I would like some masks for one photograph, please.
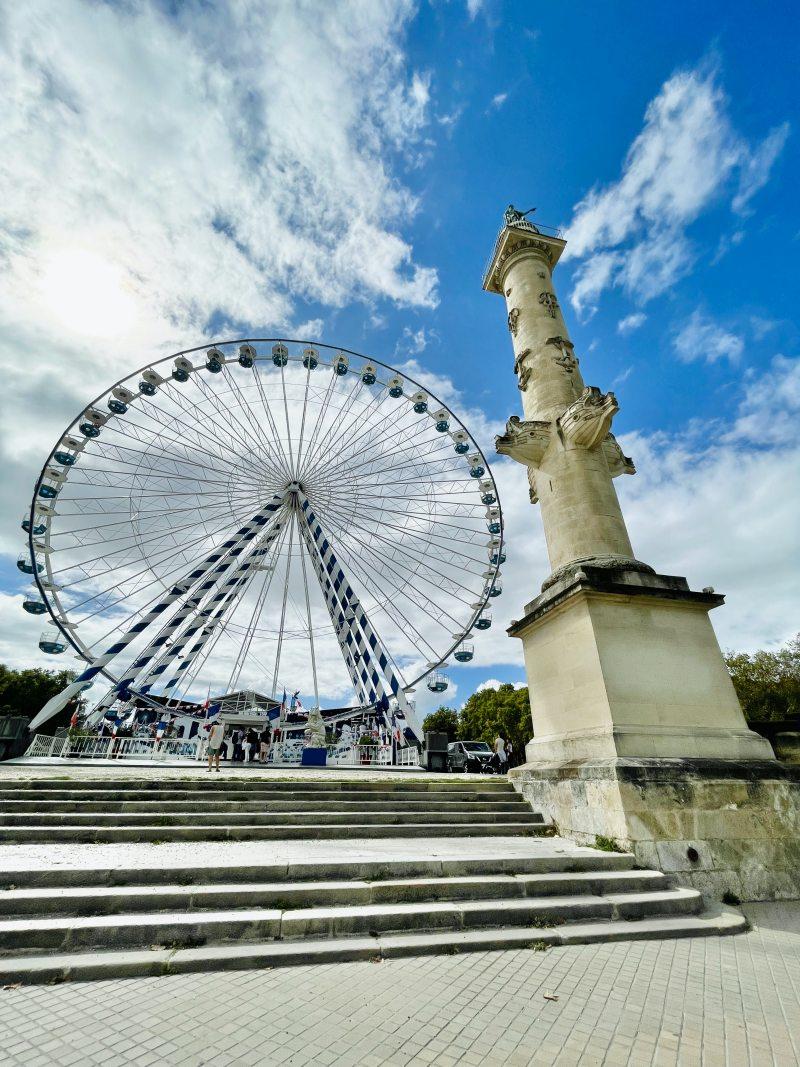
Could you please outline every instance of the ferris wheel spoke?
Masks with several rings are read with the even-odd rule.
[[[271,428],[276,443],[280,441],[280,435],[266,396],[258,365],[254,364],[252,368],[252,373],[264,413]],[[285,457],[278,453],[278,465],[286,482],[291,480],[291,475],[285,461]]]
[[[471,573],[478,573],[470,570],[470,564],[485,569],[484,565],[473,556],[454,548],[454,539],[452,535],[438,534],[428,530],[424,536],[410,527],[405,527],[379,519],[367,519],[371,526],[356,522],[352,513],[348,514],[339,509],[331,507],[325,509],[337,514],[345,535],[350,523],[362,530],[368,537],[381,536],[381,530],[390,530],[409,538],[429,544],[434,536],[441,537],[442,545],[434,545],[440,554],[437,558],[438,564],[450,562],[457,558],[466,561],[466,566],[462,565],[459,570]],[[388,541],[392,546],[397,545],[397,538]],[[376,525],[380,529],[373,529]]]
[[[363,428],[353,436],[348,436],[347,428],[343,427],[339,436],[330,443],[327,456],[322,462],[321,466],[316,469],[315,473],[321,473],[328,469],[332,462],[329,457],[336,455],[335,449],[338,442],[348,437],[347,448],[352,449],[356,442],[362,440],[365,436],[378,431],[380,426],[385,425],[386,417],[378,425],[369,421],[372,415],[378,413],[382,404],[386,398],[386,394],[382,390],[373,394],[370,401],[358,414],[358,422]],[[341,457],[342,462],[337,466],[343,466],[347,459],[343,453]]]
[[[302,482],[304,475],[310,464],[316,462],[324,449],[329,449],[332,437],[336,436],[337,426],[346,423],[345,415],[348,415],[356,398],[364,386],[360,377],[356,377],[353,387],[344,400],[338,413],[338,418],[333,420],[318,442],[313,454],[308,453],[303,471],[301,471],[298,480]],[[332,369],[331,373],[336,377],[336,372]]]
[[[251,405],[247,402],[235,375],[231,373],[226,363],[223,368],[223,372],[237,398],[240,410],[243,416],[260,442],[265,462],[282,483],[284,474],[280,455],[274,449],[274,442],[278,440],[277,436],[270,442],[260,421],[256,418]],[[257,373],[257,364],[253,363],[253,370]]]
[[[385,426],[388,416],[387,414],[380,423],[367,424],[362,432],[352,440],[348,442],[348,449],[340,454],[335,453],[333,449],[329,449],[329,455],[335,458],[325,460],[320,469],[319,473],[324,474],[330,469],[332,474],[350,464],[352,459],[374,446],[377,441],[382,447],[386,446]],[[406,409],[395,416],[392,430],[387,441],[393,441],[402,437],[418,417],[411,409]],[[381,403],[386,400],[388,394],[384,393],[376,397]],[[365,442],[359,450],[352,447],[361,442]]]
[[[198,385],[208,404],[218,417],[217,428],[220,432],[224,426],[226,434],[235,446],[237,442],[240,447],[236,449],[236,454],[239,459],[246,458],[252,466],[258,461],[265,464],[269,467],[269,463],[263,456],[259,456],[255,446],[256,442],[253,437],[241,423],[234,409],[230,406],[223,408],[219,401],[207,383],[201,376],[198,380]]]
[[[264,577],[261,589],[257,597],[245,634],[244,638],[241,642],[228,683],[228,692],[234,691],[238,683],[243,668],[249,654],[258,620],[262,612],[272,584],[273,579],[277,569],[277,561],[281,548],[286,536],[286,525],[276,545],[271,557],[274,561],[270,568],[264,570]]]
[[[324,426],[331,400],[336,388],[338,376],[331,370],[326,388],[319,406],[307,447],[306,452],[307,458],[313,454],[318,436]],[[298,464],[298,477],[300,477],[306,465]]]
[[[412,576],[418,576],[422,567],[442,581],[442,576],[438,570],[423,557],[412,554],[407,548],[405,554],[411,563],[401,563],[396,556],[391,558],[391,562],[401,566],[406,573]],[[388,538],[372,530],[368,530],[346,517],[340,517],[341,529],[346,536],[356,539],[353,528],[361,529],[369,537],[370,541],[377,540],[394,550],[399,550],[397,540]],[[451,578],[447,579],[450,584],[467,592],[471,600],[475,599],[477,592]],[[425,592],[417,587],[414,582],[409,579],[409,584],[432,605],[436,603]],[[367,542],[362,539],[357,539],[360,545],[365,551],[369,551],[377,560],[383,560],[375,551],[367,546]],[[464,599],[454,589],[450,589],[451,594],[468,607],[470,599]],[[443,588],[437,581],[437,588]]]
[[[185,406],[184,399],[177,385],[169,393],[169,401],[186,415],[188,419],[184,419],[172,412],[172,420],[175,425],[175,434],[165,434],[163,423],[163,414],[151,398],[145,397],[143,403],[136,409],[136,413],[146,418],[153,424],[153,428],[145,428],[130,419],[127,424],[150,434],[150,444],[158,442],[163,454],[167,454],[166,443],[183,448],[192,447],[198,452],[222,462],[224,467],[232,470],[234,466],[224,452],[210,435],[201,435],[198,429],[196,410],[192,422],[191,411]]]

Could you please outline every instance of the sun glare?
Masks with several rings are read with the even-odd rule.
[[[72,249],[58,252],[49,257],[41,278],[42,297],[47,307],[65,327],[77,333],[92,336],[104,336],[128,328],[134,319],[135,299],[127,287],[123,273],[119,267],[93,252],[82,249]]]

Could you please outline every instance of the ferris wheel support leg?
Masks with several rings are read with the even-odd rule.
[[[357,666],[347,642],[349,630],[347,624],[345,608],[340,601],[333,586],[326,573],[316,545],[306,523],[301,517],[298,526],[305,542],[312,565],[318,579],[348,673],[359,701],[363,704],[370,703],[367,691],[359,674]]]
[[[365,664],[363,671],[372,683],[371,692],[389,709],[389,696],[374,665],[371,651],[404,718],[417,738],[422,741],[422,731],[416,716],[407,699],[400,681],[392,668],[389,658],[375,633],[363,608],[335,556],[331,544],[325,536],[314,514],[307,497],[301,492],[297,495],[300,503],[299,513],[304,520],[302,524],[307,530],[314,543],[325,570],[342,603],[352,609],[353,621],[348,627]]]
[[[224,571],[284,502],[285,494],[281,493],[273,497],[269,504],[254,515],[248,522],[216,549],[197,567],[183,579],[174,585],[168,594],[161,600],[138,622],[128,629],[124,635],[100,656],[72,683],[46,703],[30,723],[29,730],[34,730],[66,706],[69,701],[84,691],[109,662],[121,652],[168,608],[183,597],[217,565]]]
[[[198,607],[206,593],[216,585],[219,580],[237,560],[240,555],[272,515],[271,511],[265,515],[260,513],[258,520],[253,520],[251,526],[226,555],[197,587],[193,596],[186,601],[169,622],[165,625],[117,683],[115,688],[119,694],[124,696],[127,689],[164,647],[166,642],[182,626],[185,621]]]
[[[164,693],[173,688],[197,656],[201,654],[207,642],[263,557],[267,554],[283,529],[284,518],[277,516],[252,552],[238,564],[234,572],[176,639],[161,662],[148,672],[140,689],[141,694],[148,692],[163,674],[173,665],[192,637],[200,631],[200,636],[179,665],[174,675],[164,688]]]

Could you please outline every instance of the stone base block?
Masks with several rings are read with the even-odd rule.
[[[800,898],[800,766],[770,760],[672,759],[608,758],[522,765],[509,773],[510,780],[535,809],[554,822],[558,833],[583,845],[594,845],[598,836],[614,839],[623,850],[634,852],[639,866],[658,869],[673,876],[677,883],[699,889],[706,897],[720,899],[727,893],[744,901]]]

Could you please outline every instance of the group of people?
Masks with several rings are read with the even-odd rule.
[[[238,727],[231,732],[230,736],[226,736],[226,728],[224,723],[217,721],[212,726],[209,732],[207,749],[208,763],[208,770],[216,769],[218,773],[224,745],[226,758],[232,761],[245,763],[254,762],[267,763],[272,736],[270,725],[265,724],[261,730],[257,730],[253,727],[246,729]]]

